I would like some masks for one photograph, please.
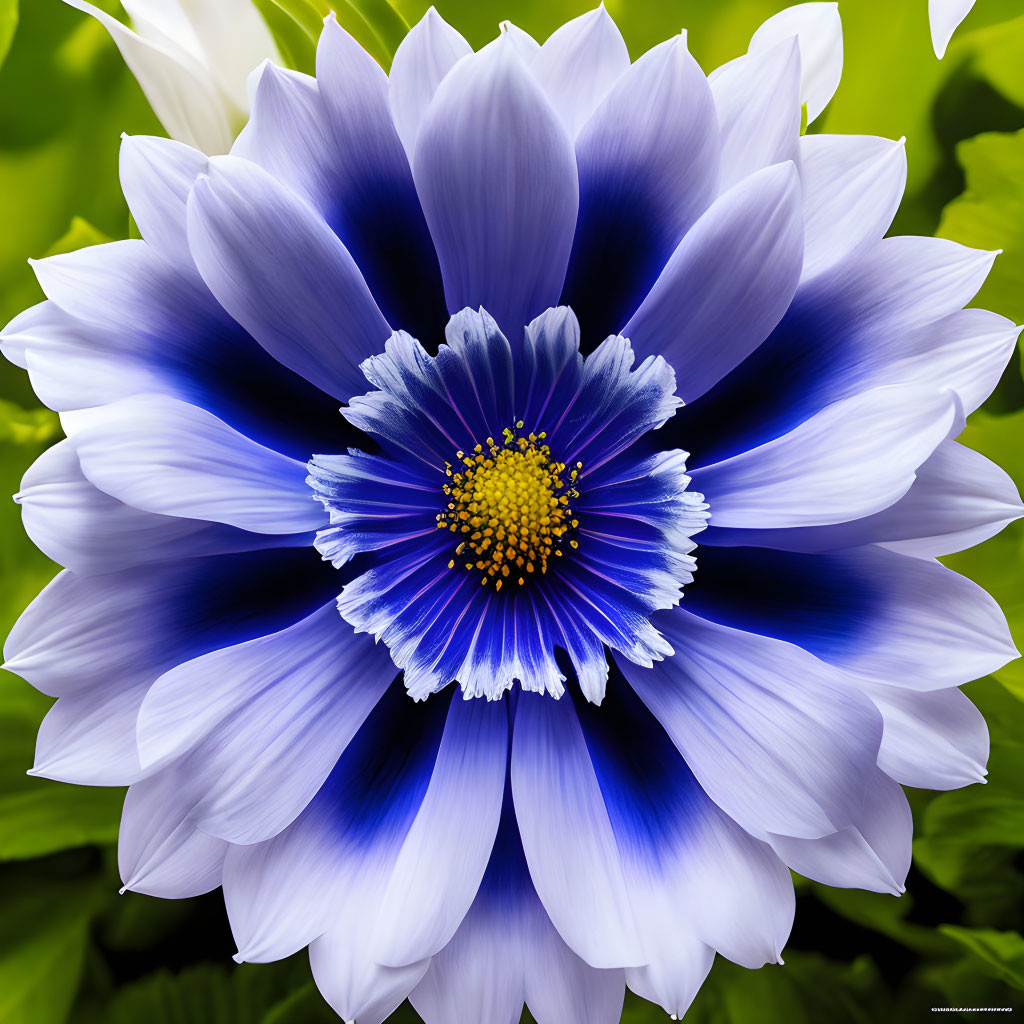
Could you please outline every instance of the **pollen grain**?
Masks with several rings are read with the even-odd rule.
[[[575,486],[583,466],[580,462],[570,469],[553,459],[544,432],[519,436],[508,427],[500,443],[488,436],[485,444],[477,444],[471,452],[456,452],[456,465],[447,465],[446,509],[437,515],[437,526],[460,535],[450,567],[461,565],[471,572],[479,572],[482,585],[493,584],[496,593],[504,586],[523,587],[531,577],[546,574],[553,559],[562,556],[562,541],[577,525],[569,503],[580,496]]]

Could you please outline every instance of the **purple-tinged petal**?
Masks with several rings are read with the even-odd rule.
[[[676,369],[679,396],[689,402],[703,394],[754,350],[769,335],[788,308],[799,280],[802,254],[799,181],[793,164],[788,163],[762,169],[719,198],[702,216],[682,240],[651,289],[622,331],[640,354],[659,353]]]
[[[1021,328],[1006,318],[982,309],[970,308],[957,311],[912,332],[887,349],[880,344],[876,349],[879,365],[873,368],[877,382],[909,381],[955,392],[962,404],[965,416],[973,413],[991,394],[1013,354]]]
[[[494,48],[503,41],[507,41],[524,65],[531,65],[541,49],[540,44],[526,31],[508,20],[499,23],[499,37],[491,42],[485,49]]]
[[[690,935],[678,934],[673,937],[672,944],[658,960],[657,964],[650,964],[637,968],[626,968],[626,979],[629,989],[647,1000],[661,1005],[673,1020],[682,1020],[711,969],[714,959],[714,950]]]
[[[343,1018],[380,1022],[420,980],[430,960],[425,958],[400,967],[384,967],[378,960],[391,932],[386,915],[389,886],[401,887],[403,852],[419,844],[420,830],[452,829],[445,843],[477,852],[467,859],[447,855],[419,869],[431,872],[442,892],[459,893],[450,910],[467,909],[483,874],[492,837],[478,835],[481,822],[491,818],[496,829],[507,738],[507,710],[500,705],[433,698],[424,705],[413,704],[397,681],[345,752],[319,794],[293,825],[267,843],[232,848],[225,868],[225,896],[242,959],[259,961],[279,958],[309,942],[312,971],[323,994]],[[472,804],[443,825],[435,819],[447,801],[473,793]],[[487,764],[486,780],[472,769]],[[455,930],[457,917],[442,927]]]
[[[708,83],[681,36],[654,47],[624,73],[582,129],[576,142],[580,187],[579,215],[562,303],[573,308],[581,320],[584,337],[594,342],[620,330],[640,303],[683,236],[718,193],[719,130]]]
[[[338,24],[333,14],[328,16],[317,49],[317,77],[329,152],[327,189],[319,205],[326,220],[352,254],[385,318],[430,343],[438,339],[445,317],[441,273],[435,249],[413,181],[410,163],[393,123],[388,94],[388,79],[378,63]]]
[[[418,706],[408,699],[399,680],[394,682],[370,713],[311,802],[290,826],[264,842],[231,847],[225,869],[224,888],[226,905],[239,952],[236,959],[259,963],[282,958],[341,925],[339,957],[367,983],[389,971],[375,963],[371,947],[382,898],[399,852],[427,792],[450,708],[452,691]]]
[[[26,309],[11,321],[0,335],[0,345],[6,358],[27,371],[35,393],[45,405],[57,411],[112,402],[141,392],[160,391],[163,382],[158,367],[135,359],[128,339],[118,336],[117,332],[79,319],[67,313],[51,299]]]
[[[145,512],[124,503],[98,489],[84,476],[73,443],[65,439],[42,454],[26,473],[14,501],[21,505],[24,528],[35,544],[54,561],[82,576],[120,571],[138,564],[262,549],[266,547],[299,546],[309,543],[309,534],[285,537],[251,533],[221,524]]]
[[[211,160],[209,173],[198,180],[188,201],[188,234],[190,247],[200,273],[221,305],[276,359],[335,397],[345,401],[363,387],[357,364],[378,349],[391,332],[348,251],[310,205],[289,191],[256,165],[233,156]]]
[[[578,181],[571,141],[543,92],[504,35],[493,48],[459,62],[440,84],[422,125],[413,163],[416,186],[439,257],[448,307],[452,311],[485,306],[511,340],[519,341],[523,326],[556,301],[563,283],[578,208]]]
[[[796,646],[708,622],[681,610],[660,615],[660,625],[675,649],[675,655],[644,672],[620,658],[616,662],[641,699],[656,716],[711,799],[746,830],[763,839],[769,832],[815,838],[854,822],[874,763],[882,732],[881,718],[872,705],[842,674]]]
[[[485,871],[498,828],[506,774],[509,727],[508,709],[503,703],[455,698],[452,702],[430,783],[395,861],[389,882],[382,896],[373,943],[374,956],[380,963],[397,966],[416,962],[441,950],[450,940],[469,909]]]
[[[641,966],[646,960],[616,850],[614,833],[571,700],[554,701],[525,691],[519,696],[513,731],[511,780],[522,843],[538,895],[560,934],[577,954],[593,967]]]
[[[686,592],[686,608],[703,618],[795,644],[858,678],[919,690],[934,690],[959,685],[997,670],[1016,656],[1004,617],[995,601],[976,584],[931,560],[911,557],[873,546],[810,554],[737,547],[701,547],[701,570]]]
[[[770,165],[789,162],[799,167],[801,114],[800,89],[800,50],[796,38],[779,42],[770,48],[737,58],[712,73],[709,80],[721,128],[721,169],[720,190],[724,192],[746,177]]]
[[[25,365],[39,394],[57,411],[92,407],[143,393],[163,393],[209,410],[242,431],[278,450],[300,453],[303,459],[326,438],[338,438],[337,402],[299,376],[287,372],[220,307],[192,268],[170,264],[151,246],[140,240],[123,240],[45,259],[34,264],[37,275],[51,301],[34,306],[10,323],[2,335],[5,353],[20,365]]]
[[[795,36],[799,42],[801,64],[800,103],[806,106],[808,123],[813,122],[827,105],[839,85],[843,63],[843,44],[841,20],[836,2],[804,2],[788,7],[769,18],[756,30],[751,39],[748,53],[754,54]]]
[[[197,827],[231,842],[247,844],[267,839],[285,828],[316,794],[349,743],[394,678],[395,668],[386,653],[341,623],[331,603],[281,632],[210,653],[168,671],[155,682],[142,705],[138,726],[139,751],[144,767],[184,757],[200,794],[191,816]]]
[[[209,160],[204,153],[178,142],[151,136],[124,136],[120,151],[120,181],[128,206],[143,238],[166,259],[192,271],[193,266],[186,233],[185,213],[188,195],[196,179],[208,170]]]
[[[775,852],[795,871],[824,884],[844,888],[854,887],[896,895],[902,894],[911,859],[912,819],[909,805],[901,787],[876,768],[866,793],[863,805],[853,824],[832,834],[813,839],[771,835],[770,841]]]
[[[605,706],[599,709],[577,702],[577,713],[616,840],[617,850],[649,966],[659,975],[681,966],[683,977],[693,974],[679,960],[692,962],[693,953],[684,940],[690,935],[732,960],[752,969],[777,960],[792,925],[794,906],[792,884],[785,869],[766,844],[752,837],[710,801],[664,730],[620,675],[615,675]],[[676,951],[676,937],[683,938],[682,950]],[[685,920],[678,912],[685,906]]]
[[[745,545],[770,547],[788,551],[823,552],[875,543],[897,552],[929,559],[978,545],[1024,515],[1024,510],[1015,484],[1003,470],[982,455],[951,440],[944,441],[916,471],[913,485],[901,499],[882,511],[866,517],[824,527],[765,530],[753,529],[712,531],[701,539],[704,544]]]
[[[731,458],[692,470],[693,483],[707,496],[713,526],[761,529],[828,525],[870,515],[894,504],[910,489],[916,471],[947,436],[957,412],[953,398],[915,385],[893,385],[874,388],[826,407],[785,435]]]
[[[268,61],[253,73],[256,77],[252,114],[231,149],[231,155],[253,162],[325,212],[330,191],[332,161],[328,127],[317,80],[309,75],[280,67]]]
[[[60,697],[47,713],[39,728],[33,767],[29,774],[80,785],[101,786],[124,786],[138,781],[144,774],[139,758],[135,732],[139,709],[148,687],[148,681],[129,683],[115,676],[81,693]]]
[[[317,533],[315,546],[338,569],[360,552],[381,550],[414,537],[428,537],[437,531],[436,517],[440,503],[438,480],[415,470],[409,471],[396,462],[352,450],[350,455],[317,456],[311,461],[308,482],[329,513],[331,525]]]
[[[596,9],[567,22],[556,30],[544,43],[530,65],[531,70],[544,89],[573,139],[616,82],[630,67],[629,54],[619,29],[602,4]]]
[[[197,830],[189,815],[196,799],[195,784],[185,765],[174,765],[131,786],[126,797],[118,837],[118,862],[124,889],[162,898],[186,898],[209,892],[221,884],[225,856],[229,848],[227,842]]]
[[[882,684],[865,684],[864,688],[881,712],[883,720],[883,735],[877,763],[883,771],[902,785],[935,790],[948,790],[984,781],[989,750],[989,737],[985,719],[963,692],[956,688],[919,692]]]
[[[411,163],[422,123],[435,93],[441,82],[459,60],[473,53],[472,48],[462,35],[442,18],[432,5],[421,20],[412,28],[399,45],[395,53],[389,78],[389,100],[393,122]]]
[[[305,485],[306,466],[253,442],[205,410],[160,395],[135,396],[107,406],[64,414],[63,424],[74,445],[86,477],[106,493],[144,511],[217,522],[258,533],[285,534],[313,531],[324,524],[324,513]]]
[[[487,1024],[518,1024],[526,1002],[537,1024],[614,1024],[619,1020],[623,998],[623,971],[592,969],[568,947],[552,925],[533,888],[511,806],[511,796],[506,796],[501,823],[486,874],[471,908],[450,943],[434,957],[422,980],[409,999],[426,1024],[464,1024],[467,1020]]]
[[[930,344],[932,337],[927,332],[971,299],[984,280],[996,254],[970,249],[942,238],[888,237],[802,285],[772,335],[707,393],[679,411],[671,429],[693,456],[692,467],[727,458],[778,438],[830,404],[881,384],[906,384],[921,376],[923,386],[935,388],[924,358],[902,368],[899,361],[915,353],[905,348],[917,338],[919,348]],[[976,323],[983,335],[990,329]]]
[[[19,674],[43,692],[55,696],[86,693],[110,679],[119,679],[126,688],[153,681],[168,669],[207,652],[277,631],[304,617],[331,598],[337,587],[337,574],[306,548],[218,555],[163,562],[85,578],[64,570],[37,596],[14,625],[5,645],[6,667]]]
[[[803,190],[804,230],[804,261],[802,279],[808,280],[879,242],[889,228],[903,194],[906,180],[906,154],[903,139],[897,142],[872,136],[808,135],[800,139],[801,178]]]

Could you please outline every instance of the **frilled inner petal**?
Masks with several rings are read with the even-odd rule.
[[[317,548],[338,567],[361,554],[367,568],[342,591],[338,609],[353,626],[385,640],[413,695],[421,698],[457,679],[466,694],[496,698],[518,680],[527,689],[561,695],[567,667],[555,655],[564,650],[586,696],[600,701],[607,673],[605,644],[646,666],[672,651],[648,619],[654,610],[675,605],[694,568],[692,536],[706,524],[703,497],[688,491],[684,452],[635,452],[633,443],[665,422],[677,406],[672,369],[656,356],[634,368],[631,346],[623,337],[610,337],[585,361],[579,353],[579,327],[569,309],[549,310],[527,327],[525,344],[516,353],[488,314],[466,310],[453,317],[436,358],[405,333],[392,336],[383,355],[367,360],[363,370],[378,390],[353,400],[344,412],[349,421],[379,442],[383,453],[315,456],[308,481],[330,514],[331,525],[318,534]]]

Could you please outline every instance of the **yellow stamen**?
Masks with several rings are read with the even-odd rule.
[[[521,437],[508,427],[499,442],[487,437],[487,448],[475,444],[472,455],[456,452],[456,458],[463,468],[461,472],[451,473],[443,491],[449,500],[437,517],[438,525],[460,534],[455,556],[466,554],[465,569],[480,572],[482,585],[492,581],[499,592],[512,564],[521,570],[516,582],[522,587],[528,577],[547,573],[551,557],[560,556],[564,537],[575,549],[579,544],[565,535],[579,525],[568,502],[579,497],[575,482],[583,465],[576,463],[567,491],[563,482],[567,466],[553,460],[543,432]]]

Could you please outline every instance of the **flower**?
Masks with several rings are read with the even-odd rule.
[[[222,886],[240,960],[271,961],[307,946],[319,989],[346,1021],[381,1022],[407,995],[428,1024],[512,1021],[526,1002],[540,1024],[613,1023],[628,987],[681,1016],[718,953],[751,968],[779,959],[794,913],[789,867],[826,884],[900,893],[910,860],[911,815],[900,785],[949,789],[984,778],[985,722],[957,687],[1015,656],[1002,614],[987,594],[934,559],[987,538],[1023,512],[1003,471],[955,442],[965,416],[986,398],[1013,350],[1017,328],[985,310],[967,309],[994,256],[936,238],[884,237],[905,185],[903,145],[874,137],[800,136],[801,119],[825,105],[828,79],[802,73],[803,53],[836,53],[816,6],[810,27],[750,51],[706,78],[677,36],[630,63],[621,35],[603,8],[564,25],[541,47],[511,25],[478,54],[432,10],[401,44],[390,77],[331,19],[320,40],[316,80],[265,66],[248,125],[228,156],[210,157],[171,140],[125,139],[122,184],[142,236],[37,262],[47,300],[9,324],[1,341],[69,435],[28,470],[19,497],[29,535],[65,569],[23,614],[7,642],[8,666],[57,700],[40,729],[35,772],[74,783],[129,784],[118,850],[126,888],[177,898]]]
[[[63,0],[71,6],[91,15],[107,29],[170,137],[212,154],[227,153],[249,114],[250,106],[247,90],[247,77],[264,59],[278,60],[277,47],[251,0],[125,0],[123,5],[135,27],[134,31],[86,0]]]
[[[953,34],[973,8],[975,0],[929,0],[928,9],[933,49],[939,60],[945,55],[946,49]]]

